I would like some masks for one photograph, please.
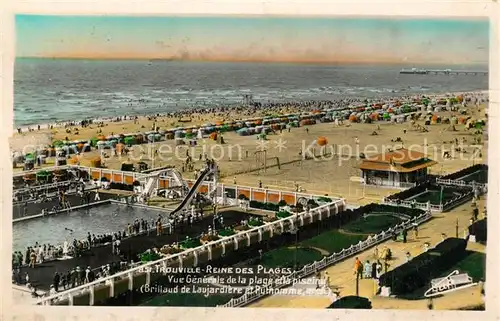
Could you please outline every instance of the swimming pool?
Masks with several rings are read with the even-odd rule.
[[[95,235],[120,231],[124,230],[128,223],[132,223],[136,219],[147,219],[149,224],[151,219],[156,219],[160,213],[165,217],[167,212],[152,209],[113,204],[109,204],[91,208],[72,211],[72,212],[49,216],[20,222],[13,224],[13,251],[17,250],[24,251],[27,246],[34,245],[36,241],[40,244],[50,243],[51,245],[61,244],[66,240],[70,243],[75,239],[82,239],[86,238],[88,232]]]

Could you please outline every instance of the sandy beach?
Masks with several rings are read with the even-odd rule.
[[[396,191],[390,188],[363,187],[358,183],[351,181],[351,177],[359,177],[360,154],[368,156],[403,147],[423,152],[439,163],[430,169],[430,174],[443,175],[487,160],[486,140],[480,135],[474,135],[474,130],[467,130],[463,124],[454,125],[436,123],[424,127],[424,119],[419,119],[413,126],[410,122],[398,123],[380,121],[369,124],[345,122],[341,125],[325,123],[279,131],[267,135],[267,140],[258,140],[257,135],[239,136],[235,131],[222,134],[226,144],[220,144],[207,137],[198,141],[196,146],[176,145],[174,140],[166,140],[158,142],[131,146],[124,155],[113,155],[112,150],[106,149],[102,160],[105,167],[119,170],[123,162],[145,162],[151,168],[172,165],[179,169],[185,178],[193,178],[196,170],[203,168],[204,162],[201,157],[205,155],[216,160],[220,170],[222,182],[236,182],[242,185],[257,186],[260,182],[266,187],[293,190],[297,185],[311,193],[343,197],[358,204],[379,200]],[[166,117],[150,120],[144,118],[107,123],[102,127],[90,126],[85,128],[77,127],[68,134],[63,128],[36,131],[14,135],[14,140],[33,142],[37,145],[43,140],[80,139],[89,139],[96,136],[99,129],[103,135],[151,130],[154,125],[164,128],[179,126],[187,127],[212,122],[249,118],[249,112],[233,112],[225,115],[215,114],[193,115],[191,122],[178,122],[178,118]],[[486,119],[485,104],[478,107],[470,106],[466,116],[475,119]],[[77,156],[79,163],[84,166],[90,166],[90,160],[100,155],[99,151],[93,150]],[[193,172],[183,167],[188,152],[194,164]],[[445,111],[432,114],[445,118],[458,116],[457,112]],[[316,145],[317,137],[326,137],[328,144],[322,147]],[[443,154],[446,150],[452,153],[452,159],[444,159]],[[458,141],[464,152],[454,152]],[[44,166],[54,166],[53,159],[48,159]],[[262,115],[264,111],[257,111],[252,117]],[[418,130],[418,124],[428,131]],[[294,112],[289,108],[282,113]],[[309,159],[305,160],[302,154],[307,154]],[[399,136],[402,142],[395,142]],[[18,167],[15,171],[23,170]]]

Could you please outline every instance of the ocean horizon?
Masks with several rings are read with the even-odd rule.
[[[196,107],[211,107],[242,104],[244,95],[252,95],[254,101],[265,103],[271,101],[330,100],[346,97],[361,97],[370,98],[419,94],[435,94],[462,91],[488,90],[488,76],[482,75],[471,76],[457,75],[399,75],[401,68],[455,69],[460,70],[487,70],[488,66],[484,64],[437,65],[399,64],[331,64],[260,62],[183,61],[158,59],[98,59],[23,57],[16,57],[14,75],[14,122],[16,127],[93,118],[103,118],[122,115],[141,115],[171,112],[177,110]]]

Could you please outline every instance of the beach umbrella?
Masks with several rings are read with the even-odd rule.
[[[324,146],[328,144],[328,141],[326,137],[322,136],[321,136],[317,138],[316,143],[316,144],[320,146]]]

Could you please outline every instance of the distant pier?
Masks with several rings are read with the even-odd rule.
[[[430,74],[436,75],[438,74],[451,75],[488,75],[488,71],[461,70],[441,69],[421,69],[414,68],[410,69],[401,69],[399,73],[402,74],[427,75]]]

